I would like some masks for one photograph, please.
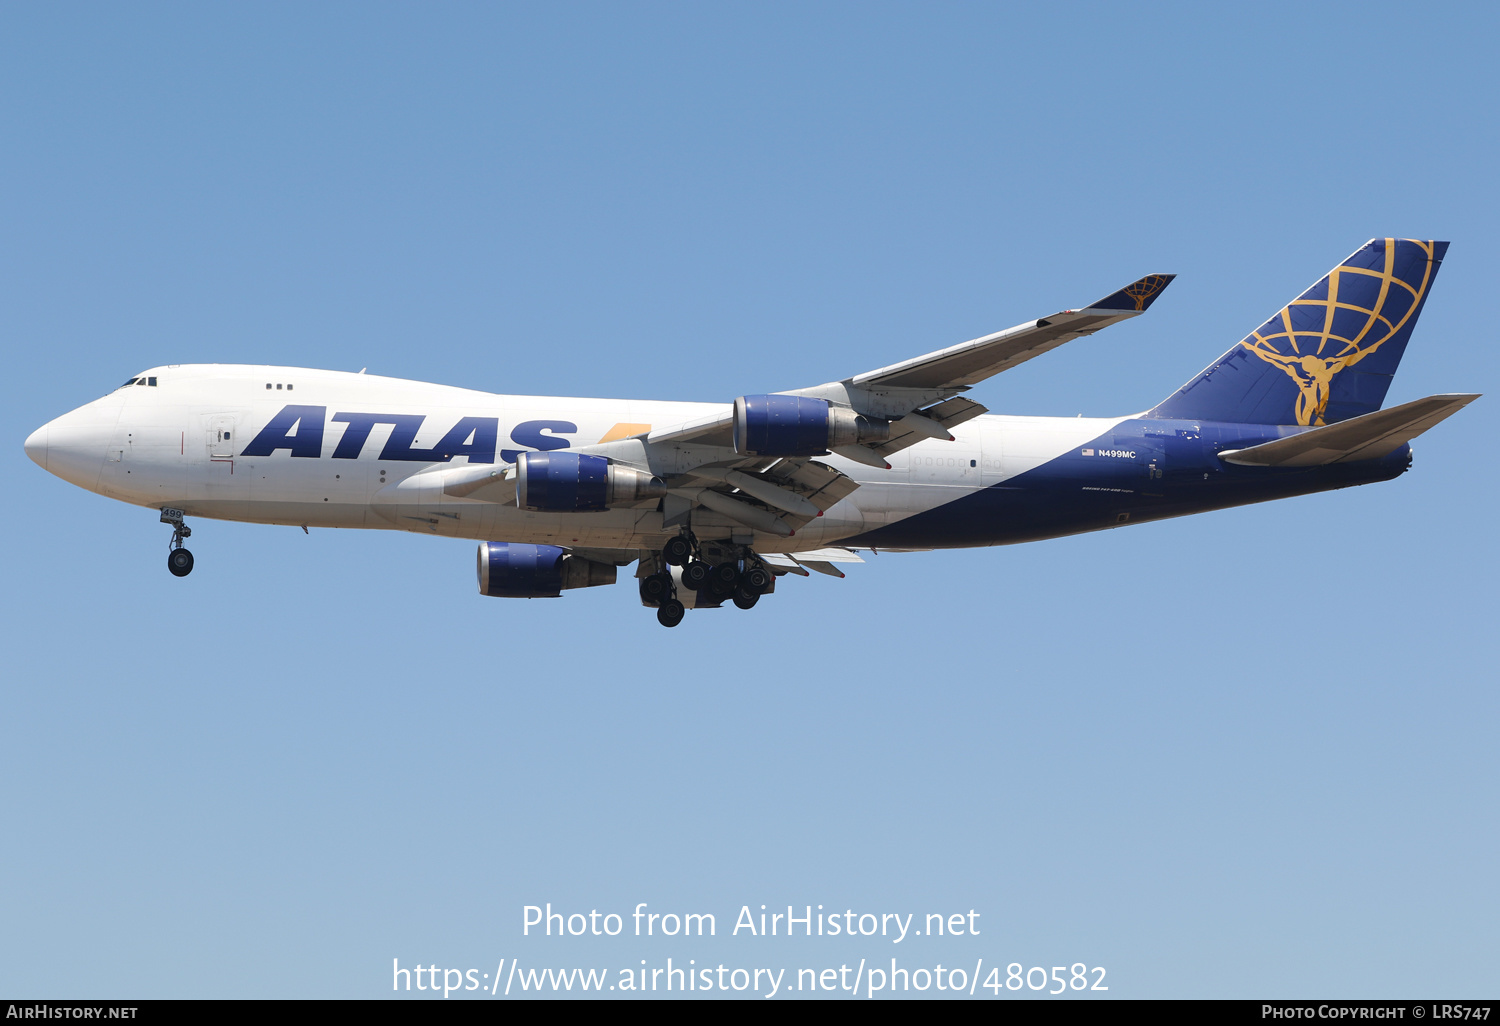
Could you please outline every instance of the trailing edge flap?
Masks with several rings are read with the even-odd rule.
[[[774,568],[773,572],[783,572],[805,577],[809,576],[808,571],[800,566],[796,561],[785,555],[765,553],[757,553],[766,564]]]
[[[810,560],[834,563],[865,563],[864,559],[850,549],[839,547],[828,547],[819,549],[793,552],[788,554],[795,560],[804,563]]]
[[[917,411],[892,423],[891,436],[886,441],[869,446],[873,451],[883,457],[921,442],[932,436],[910,426],[912,417],[923,417],[947,430],[987,412],[989,408],[963,397],[953,397],[921,411]]]
[[[1227,450],[1219,454],[1221,459],[1236,465],[1278,467],[1306,467],[1379,458],[1389,454],[1478,398],[1479,394],[1447,394],[1428,397],[1240,450]]]
[[[758,470],[758,461],[739,461],[739,469],[723,464],[700,467],[686,474],[687,484],[669,490],[669,498],[679,497],[691,507],[703,506],[757,530],[787,537],[859,488],[858,482],[830,466],[803,458],[769,460],[770,466]],[[696,487],[693,478],[715,481],[714,487]],[[732,495],[717,491],[718,485],[736,489]]]
[[[864,563],[863,559],[851,550],[839,547],[829,547],[820,549],[781,554],[775,553],[756,553],[768,564],[805,577],[807,569],[838,578],[845,578],[845,574],[833,564],[838,563]]]
[[[764,472],[762,476],[802,495],[820,509],[825,511],[859,488],[859,483],[836,469],[825,464],[810,460],[794,459],[784,459]]]

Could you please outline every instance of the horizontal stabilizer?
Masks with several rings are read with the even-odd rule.
[[[1478,398],[1478,394],[1448,394],[1429,397],[1240,450],[1227,450],[1219,454],[1221,459],[1237,465],[1276,467],[1306,467],[1379,458],[1389,454]]]

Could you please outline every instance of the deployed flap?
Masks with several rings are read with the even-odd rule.
[[[820,561],[834,563],[865,563],[864,559],[850,549],[839,547],[829,547],[813,550],[796,551],[787,554],[800,563],[806,563],[810,561]]]
[[[1175,275],[1148,275],[1088,307],[1066,311],[854,377],[851,384],[863,388],[905,388],[958,390],[976,383],[1077,338],[1146,311]]]
[[[788,556],[777,554],[756,553],[758,557],[769,566],[774,568],[773,573],[790,573],[804,577],[809,576],[808,571],[800,566],[797,562]]]
[[[819,573],[842,579],[846,576],[834,563],[861,563],[865,561],[851,550],[838,547],[828,547],[823,549],[800,551],[789,554],[797,563]]]
[[[1236,465],[1278,467],[1304,467],[1377,458],[1387,455],[1478,398],[1478,394],[1449,394],[1429,397],[1244,449],[1220,452],[1220,458]]]
[[[870,447],[882,457],[919,443],[930,437],[934,437],[929,426],[926,430],[915,418],[922,417],[946,431],[989,411],[985,406],[963,397],[954,397],[893,422],[890,439]],[[951,433],[944,436],[951,440]]]
[[[863,559],[850,549],[835,546],[825,548],[784,553],[756,553],[765,562],[781,570],[806,576],[807,569],[833,577],[844,578],[845,574],[833,564],[840,563],[864,563]]]
[[[804,496],[819,509],[825,511],[860,487],[858,483],[834,468],[818,462],[794,459],[781,461],[764,473],[764,477],[794,489]]]

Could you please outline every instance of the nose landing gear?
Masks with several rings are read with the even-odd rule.
[[[193,570],[194,559],[190,551],[183,547],[183,540],[191,535],[191,529],[185,524],[183,511],[171,508],[161,508],[160,522],[173,526],[174,530],[170,546],[167,564],[170,573],[177,577],[185,577]]]
[[[178,548],[170,551],[167,563],[169,571],[175,576],[180,577],[188,576],[193,567],[194,559],[190,551],[184,548]]]

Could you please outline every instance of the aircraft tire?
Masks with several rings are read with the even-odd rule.
[[[758,591],[751,590],[746,586],[742,585],[735,589],[732,599],[735,605],[740,609],[747,610],[753,607],[759,600],[762,594]]]
[[[740,572],[737,566],[731,562],[716,564],[710,570],[708,582],[708,590],[712,596],[721,600],[730,596],[738,586],[740,582]]]
[[[711,569],[710,565],[700,560],[693,560],[684,567],[682,574],[682,579],[685,586],[694,591],[700,590],[707,584]]]
[[[741,585],[745,590],[750,591],[758,595],[763,594],[769,589],[772,579],[771,574],[759,565],[751,567],[744,572],[741,579]]]
[[[667,599],[660,604],[657,613],[658,621],[665,627],[674,627],[680,624],[685,614],[685,609],[682,603],[675,599]]]
[[[692,557],[692,548],[687,538],[679,536],[669,540],[665,545],[662,551],[664,561],[669,565],[676,566],[685,566]]]
[[[639,587],[642,600],[656,605],[671,595],[672,583],[670,576],[662,571],[642,578]]]
[[[184,548],[178,548],[169,552],[167,563],[169,572],[178,578],[187,576],[193,570],[194,559],[190,551]]]

